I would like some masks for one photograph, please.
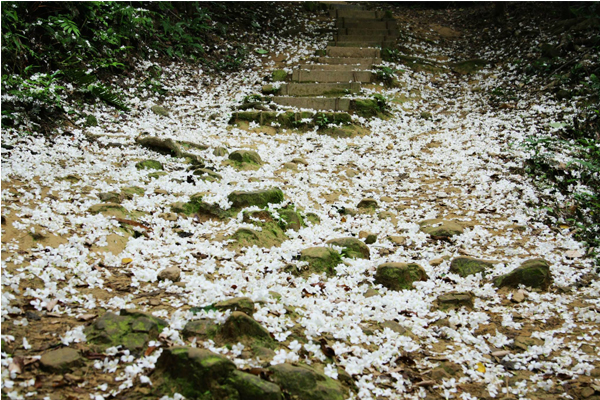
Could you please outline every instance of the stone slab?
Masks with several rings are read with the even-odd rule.
[[[336,27],[341,28],[349,28],[372,29],[396,29],[398,24],[394,21],[381,21],[370,19],[348,18],[338,18],[336,22]]]
[[[372,73],[363,71],[307,71],[297,70],[292,72],[292,82],[371,82],[372,78]]]
[[[279,95],[286,96],[321,96],[336,93],[351,93],[353,94],[361,92],[361,83],[289,83],[280,87]]]
[[[345,71],[360,71],[365,69],[364,65],[356,64],[341,65],[323,64],[301,64],[298,69],[305,70],[320,70],[324,71],[327,70],[332,71],[330,70]]]
[[[378,11],[372,11],[349,9],[334,9],[329,11],[332,18],[353,18],[374,19],[380,19],[384,17],[384,12]]]
[[[359,42],[349,42],[331,41],[333,42],[328,42],[328,46],[345,47],[352,47],[375,48],[391,48],[395,46],[395,42],[389,41],[381,41]]]
[[[377,29],[355,28],[339,28],[337,32],[339,36],[340,35],[368,35],[389,36],[395,38],[399,36],[399,29]]]
[[[320,110],[347,111],[350,109],[350,99],[342,98],[326,98],[304,97],[291,97],[280,96],[273,98],[273,102],[283,106],[295,107],[300,108]]]
[[[369,57],[380,58],[380,50],[372,48],[352,47],[345,47],[329,46],[326,51],[327,56],[332,57],[351,57],[364,58]]]
[[[318,57],[317,62],[321,64],[340,65],[360,65],[363,67],[369,67],[373,65],[377,65],[382,63],[382,59],[377,57],[366,58],[340,57]]]
[[[340,42],[379,42],[395,40],[395,38],[384,35],[378,34],[374,34],[370,35],[366,34],[356,35],[339,34],[334,36],[333,41]]]

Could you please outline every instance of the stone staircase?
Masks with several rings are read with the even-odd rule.
[[[361,6],[339,3],[328,3],[330,16],[336,19],[336,27],[337,31],[325,50],[318,51],[312,63],[298,65],[290,75],[280,70],[273,74],[273,81],[284,81],[280,84],[263,86],[263,94],[279,106],[315,110],[328,113],[330,121],[350,120],[349,112],[368,117],[374,112],[364,112],[370,106],[375,105],[377,101],[354,98],[362,91],[362,85],[376,82],[377,75],[372,72],[373,67],[382,63],[380,49],[394,45],[398,35],[397,23],[383,12],[363,10]],[[239,112],[234,115],[233,119],[248,119],[252,114]],[[296,122],[314,113],[296,113],[293,118]],[[261,116],[258,122],[262,124],[272,122],[272,116]]]

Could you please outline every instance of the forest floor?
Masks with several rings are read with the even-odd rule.
[[[51,136],[23,135],[10,131],[2,134],[2,398],[96,399],[179,398],[176,391],[193,398],[245,398],[238,383],[218,376],[203,380],[185,375],[189,364],[173,356],[172,346],[204,348],[230,359],[238,370],[275,382],[285,392],[305,398],[468,398],[600,399],[600,283],[587,247],[573,237],[577,228],[550,216],[542,199],[566,202],[559,192],[540,188],[525,171],[530,149],[523,147],[530,135],[554,130],[584,107],[577,96],[559,99],[552,92],[537,90],[547,83],[524,73],[522,65],[550,36],[550,22],[525,19],[521,9],[509,9],[508,25],[494,25],[489,7],[458,9],[423,10],[404,7],[393,11],[403,38],[402,53],[419,58],[385,63],[397,72],[398,88],[367,85],[365,95],[380,93],[388,99],[388,117],[356,120],[365,132],[349,138],[327,136],[325,126],[302,131],[273,126],[229,125],[232,111],[247,96],[258,93],[273,69],[290,68],[325,47],[333,21],[323,13],[300,14],[278,36],[253,37],[255,47],[268,50],[269,54],[252,53],[248,69],[217,78],[185,64],[162,65],[164,95],[148,92],[128,98],[132,111],[125,114],[107,106],[82,106],[99,121],[96,127],[77,120]],[[403,291],[384,286],[377,273],[385,263],[418,264],[420,276]],[[285,386],[281,364],[308,365],[318,384],[311,393]],[[264,207],[234,208],[238,193],[280,188],[284,200]],[[171,138],[189,157],[158,153],[140,145],[139,137]],[[498,282],[526,261],[540,259],[541,280]],[[458,74],[446,68],[451,62],[481,58],[485,65],[471,74]],[[239,150],[257,152],[261,159],[242,163],[228,156]],[[370,242],[350,248],[326,243],[341,237]],[[330,257],[342,259],[325,273],[310,270],[315,261],[330,263]],[[426,224],[454,228],[452,235],[426,233]],[[177,381],[178,372],[188,380],[199,379],[200,394]],[[481,270],[473,275],[463,271],[464,258]],[[134,75],[122,83],[133,88],[140,83]],[[235,309],[252,314],[253,320],[244,322]],[[318,253],[314,247],[329,247],[335,255]],[[140,62],[140,74],[154,63]],[[202,159],[202,169],[190,161]]]

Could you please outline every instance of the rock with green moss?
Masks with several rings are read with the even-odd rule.
[[[480,70],[484,68],[488,63],[487,61],[480,59],[470,59],[472,60],[467,60],[450,64],[451,69],[455,72],[462,74],[471,74]]]
[[[220,157],[223,157],[228,155],[229,153],[226,147],[216,147],[213,151],[213,155]]]
[[[234,311],[220,328],[215,339],[220,343],[250,343],[259,342],[268,343],[273,341],[269,331],[248,315],[239,311]]]
[[[507,274],[496,277],[493,281],[494,285],[498,287],[507,287],[516,288],[520,285],[533,288],[544,290],[548,289],[552,282],[552,278],[549,267],[549,263],[545,260],[540,258],[525,261],[518,267]]]
[[[306,221],[314,225],[319,224],[321,221],[320,217],[317,214],[313,213],[307,213],[306,216]]]
[[[325,272],[328,276],[333,276],[336,274],[335,267],[342,262],[340,254],[330,247],[311,247],[301,251],[299,258],[300,261],[308,262],[308,267],[305,272],[312,273],[321,273]]]
[[[409,290],[414,288],[413,282],[418,281],[424,281],[428,279],[428,276],[422,267],[414,263],[401,263],[392,262],[378,265],[375,276],[375,283],[383,286],[391,290]]]
[[[376,200],[372,198],[365,198],[358,203],[357,208],[375,209],[378,208],[378,204]]]
[[[132,187],[126,187],[122,189],[121,188],[121,193],[124,198],[129,200],[133,198],[135,196],[143,196],[145,192],[143,188],[135,186],[130,186]]]
[[[271,188],[269,189],[245,192],[241,191],[234,191],[228,195],[228,200],[232,203],[232,207],[237,208],[241,208],[255,206],[262,208],[266,207],[269,203],[276,204],[281,203],[284,199],[284,195],[281,189],[277,188]]]
[[[299,231],[303,226],[305,226],[303,217],[299,212],[292,207],[286,207],[278,210],[278,212],[285,225],[286,229],[291,229],[295,231]]]
[[[108,203],[114,203],[116,204],[121,202],[122,200],[122,196],[120,193],[116,192],[102,192],[97,195],[99,199],[103,202]]]
[[[306,365],[294,365],[286,363],[272,366],[268,369],[272,372],[271,380],[289,394],[291,399],[306,400],[340,400],[344,399],[346,394],[343,388],[338,382]]]
[[[351,108],[356,114],[365,118],[371,118],[380,115],[383,111],[380,106],[377,100],[373,99],[355,99],[351,101]]]
[[[283,394],[279,386],[273,383],[267,381],[255,375],[235,370],[229,377],[228,384],[235,388],[239,394],[239,398],[245,400],[284,400]]]
[[[162,393],[171,395],[176,392],[190,399],[239,399],[238,391],[229,382],[236,368],[234,363],[224,356],[205,349],[186,347],[172,347],[164,349],[156,363],[155,370],[157,378],[155,384]]]
[[[452,221],[446,221],[438,219],[432,219],[420,222],[421,231],[432,236],[439,237],[450,237],[455,235],[459,235],[463,233],[463,227],[457,223]]]
[[[235,247],[248,247],[255,246],[265,248],[270,248],[279,245],[288,239],[283,230],[277,222],[263,224],[261,230],[257,230],[246,228],[240,228],[230,237],[236,241],[234,248]]]
[[[139,162],[135,164],[136,169],[141,170],[149,169],[158,170],[162,170],[164,169],[162,163],[156,160],[145,160]]]
[[[121,345],[136,354],[141,353],[145,348],[150,340],[156,340],[159,334],[168,324],[167,322],[148,314],[122,309],[119,315],[109,312],[106,313],[87,328],[85,332],[88,342],[96,345],[99,349],[103,350],[109,347],[117,346]]]
[[[193,175],[200,177],[200,179],[207,181],[217,181],[222,179],[221,175],[209,169],[201,168],[197,168],[199,169],[194,170]]]
[[[126,217],[128,214],[127,210],[121,205],[116,203],[102,203],[91,206],[88,210],[91,214],[97,214],[101,213],[107,215],[122,218]]]
[[[250,164],[254,165],[259,166],[264,164],[260,156],[256,151],[248,150],[237,150],[229,154],[228,159],[235,163],[240,164]]]
[[[342,247],[342,256],[352,258],[370,259],[370,251],[367,245],[359,239],[351,237],[347,237],[345,238],[338,238],[327,241],[327,244]]]
[[[182,331],[182,336],[185,338],[190,339],[195,337],[199,340],[212,339],[216,334],[218,330],[218,326],[213,320],[209,319],[201,319],[187,322]]]
[[[451,292],[438,296],[437,301],[438,308],[443,311],[451,309],[459,309],[463,307],[470,309],[472,309],[474,305],[473,300],[473,296],[471,293],[463,292]]]
[[[162,106],[157,105],[153,105],[151,108],[151,111],[156,114],[162,116],[168,117],[169,115],[169,110]]]
[[[254,313],[254,302],[248,297],[237,297],[230,299],[221,301],[215,304],[214,307],[219,310],[222,310],[240,311],[250,316]]]
[[[165,176],[168,174],[165,172],[154,172],[149,174],[148,173],[148,177],[152,179],[157,179],[163,176]]]
[[[463,277],[480,273],[485,274],[485,272],[493,267],[493,264],[490,262],[469,257],[457,257],[452,260],[449,271]]]
[[[276,70],[272,72],[272,81],[275,82],[286,81],[288,76],[288,73],[284,70]]]

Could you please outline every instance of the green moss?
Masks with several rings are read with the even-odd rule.
[[[156,172],[148,174],[148,177],[154,179],[158,179],[159,177],[167,175],[167,173],[165,172]]]
[[[262,87],[262,93],[264,94],[271,95],[275,95],[279,93],[281,88],[275,87],[272,85],[266,85]]]
[[[255,246],[265,248],[269,248],[280,245],[283,241],[287,240],[287,237],[277,223],[269,223],[264,225],[262,231],[245,228],[240,228],[232,235],[232,239],[236,239],[236,244],[232,247],[248,247]]]
[[[343,257],[354,258],[370,259],[370,251],[367,245],[363,242],[355,238],[349,237],[347,238],[339,238],[333,239],[328,241],[327,244],[338,246],[343,248],[342,253]]]
[[[247,163],[259,165],[264,164],[261,158],[257,152],[249,150],[238,150],[233,152],[228,156],[229,160],[240,163]]]
[[[284,70],[276,70],[272,72],[272,81],[275,82],[282,81],[286,81],[288,76],[288,73]]]
[[[344,391],[339,383],[325,375],[317,372],[312,368],[302,364],[295,366],[286,363],[272,366],[268,369],[273,372],[272,381],[291,395],[291,398],[317,400],[340,400],[344,399]]]
[[[370,118],[375,117],[381,114],[383,110],[381,110],[377,101],[373,99],[355,99],[351,101],[351,109],[358,115],[366,118]]]
[[[235,388],[239,394],[241,399],[248,400],[283,400],[283,395],[280,388],[275,384],[264,380],[257,376],[239,371],[234,371],[228,383]]]
[[[143,188],[135,186],[131,186],[133,187],[128,187],[121,189],[121,193],[128,199],[132,199],[135,195],[142,196],[144,195],[145,191]]]
[[[91,206],[88,210],[91,214],[95,214],[102,213],[122,217],[126,216],[128,214],[125,208],[119,204],[113,203],[101,203]]]
[[[438,307],[440,310],[457,309],[464,307],[472,309],[474,305],[473,300],[473,295],[470,293],[464,293],[452,292],[438,296],[437,301]]]
[[[141,170],[145,169],[164,170],[163,166],[159,161],[155,160],[145,160],[139,162],[135,164],[136,169]]]
[[[318,224],[321,222],[320,218],[317,214],[313,213],[307,213],[306,216],[306,220],[312,224]]]
[[[453,71],[462,74],[471,74],[480,70],[485,67],[488,63],[487,61],[480,59],[474,59],[472,60],[468,60],[460,62],[452,63],[451,67]]]
[[[336,274],[335,267],[342,262],[340,254],[336,251],[329,247],[313,247],[301,251],[299,258],[300,261],[308,262],[308,269],[304,270],[305,274],[320,273],[325,272],[327,276],[333,276]]]
[[[509,287],[516,288],[520,285],[545,290],[549,287],[552,282],[552,277],[550,271],[548,262],[543,259],[534,259],[523,262],[519,267],[504,275],[497,277],[493,280],[494,285],[498,287]]]
[[[228,195],[228,199],[234,208],[242,208],[252,206],[265,207],[270,203],[276,204],[281,203],[284,199],[284,195],[280,188],[273,188],[269,189],[245,192],[239,191],[234,191]]]
[[[449,271],[463,277],[476,274],[481,273],[485,274],[486,270],[490,269],[494,264],[485,261],[472,258],[468,257],[457,257],[451,261],[450,269]]]

